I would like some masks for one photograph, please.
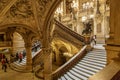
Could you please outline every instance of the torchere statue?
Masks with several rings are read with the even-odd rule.
[[[91,28],[92,24],[89,22],[85,23],[84,24],[85,28],[82,32],[82,35],[87,34],[85,35],[90,34],[91,34],[92,30]]]

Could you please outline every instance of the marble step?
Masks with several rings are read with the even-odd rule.
[[[75,67],[73,67],[79,71],[84,72],[82,73],[87,73],[91,75],[92,75],[96,72],[90,71],[86,70],[88,69],[81,68],[75,65]]]
[[[98,66],[92,65],[92,66],[88,64],[82,63],[80,63],[81,65],[93,68],[97,70],[100,70],[104,68]]]
[[[100,59],[97,60],[93,58],[94,59],[90,59],[86,58],[87,59],[82,59],[81,61],[94,62],[95,63],[102,64],[106,64],[106,62],[104,61],[98,60]]]
[[[105,67],[105,64],[101,64],[92,62],[85,61],[82,61],[78,63],[84,63],[88,64],[92,66],[92,65],[101,67]]]
[[[88,77],[92,75],[92,74],[87,73],[79,70],[75,68],[70,69],[72,70],[79,74],[79,76],[82,80],[82,77]]]

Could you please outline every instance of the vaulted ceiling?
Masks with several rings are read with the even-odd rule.
[[[26,27],[30,30],[36,33],[39,33],[41,38],[43,33],[48,33],[46,32],[50,29],[46,27],[50,25],[51,14],[52,16],[53,14],[53,13],[56,7],[61,0],[56,0],[58,1],[54,0],[0,0],[0,29],[4,29],[9,27],[13,27],[17,26],[22,28],[21,26]],[[19,26],[17,25],[22,25],[20,26]],[[18,30],[23,30],[21,29],[20,29]]]

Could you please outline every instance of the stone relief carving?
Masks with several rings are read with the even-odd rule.
[[[28,18],[32,16],[33,16],[33,14],[30,1],[28,0],[19,0],[16,2],[17,3],[13,5],[10,9],[10,13],[13,17],[17,17]]]
[[[12,0],[0,0],[0,13],[4,8],[4,7]]]
[[[47,7],[48,9],[49,2],[52,2],[52,0],[37,0],[38,5],[37,3],[38,6],[39,16],[42,17],[43,17],[43,15],[46,11]]]

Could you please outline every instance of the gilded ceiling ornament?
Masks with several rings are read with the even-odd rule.
[[[10,9],[10,13],[13,17],[17,17],[28,18],[32,16],[33,16],[33,14],[30,1],[28,0],[19,0],[16,2],[17,3],[13,5]]]
[[[4,7],[12,0],[0,0],[0,13],[4,8]]]
[[[36,6],[38,6],[39,16],[42,17],[43,17],[43,13],[44,15],[47,10],[46,9],[50,7],[48,7],[50,2],[52,2],[52,0],[37,0],[38,5]]]

